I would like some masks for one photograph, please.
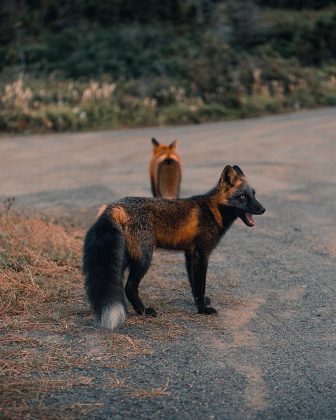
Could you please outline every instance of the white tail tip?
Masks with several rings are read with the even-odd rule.
[[[104,328],[108,329],[113,330],[125,321],[126,317],[126,314],[124,306],[120,303],[116,303],[108,306],[103,309],[101,317],[101,324]]]

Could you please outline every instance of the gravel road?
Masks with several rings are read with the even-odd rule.
[[[87,418],[112,418],[221,419],[262,418],[336,419],[336,289],[335,278],[336,256],[336,108],[239,121],[169,128],[152,128],[89,133],[15,137],[0,137],[0,196],[15,196],[18,207],[33,209],[60,217],[75,218],[87,228],[92,222],[98,205],[129,195],[150,195],[148,169],[152,136],[165,143],[179,138],[184,171],[181,195],[186,196],[207,191],[215,184],[225,164],[238,164],[257,191],[257,196],[268,211],[264,216],[255,217],[256,226],[250,229],[238,221],[221,242],[210,259],[207,292],[219,313],[215,321],[186,321],[187,331],[172,340],[147,339],[154,352],[140,356],[118,374],[128,382],[148,389],[168,385],[164,395],[150,398],[131,398],[121,389],[98,387],[82,391],[75,388],[65,397],[75,403],[79,397],[88,402],[100,401],[103,405],[87,414]],[[156,251],[152,268],[146,277],[144,301],[150,301],[150,290],[155,290],[155,279],[162,277],[170,282],[167,287],[168,309],[174,315],[174,306],[187,312],[195,312],[187,286],[182,254]],[[141,329],[127,324],[120,331],[141,338]],[[101,373],[88,365],[90,373],[99,377]]]

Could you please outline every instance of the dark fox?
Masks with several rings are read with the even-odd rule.
[[[181,162],[180,158],[176,151],[177,145],[177,141],[172,142],[169,146],[160,143],[154,138],[152,139],[153,149],[153,153],[150,165],[150,174],[152,193],[154,197],[170,198],[168,199],[178,198],[180,193],[180,187],[182,175]]]
[[[149,269],[154,247],[185,251],[186,266],[192,293],[199,313],[209,315],[217,312],[209,305],[209,300],[205,298],[206,276],[209,256],[220,240],[236,219],[240,218],[247,226],[254,226],[252,214],[261,215],[266,209],[255,199],[255,191],[248,183],[241,169],[237,166],[226,166],[216,186],[206,194],[183,199],[172,199],[128,197],[104,207],[99,217],[87,233],[84,245],[83,269],[87,294],[94,312],[103,327],[113,330],[125,320],[127,309],[125,295],[138,314],[156,316],[156,310],[144,306],[139,296],[138,289],[141,280]],[[129,273],[125,288],[123,284],[123,273],[128,266]]]

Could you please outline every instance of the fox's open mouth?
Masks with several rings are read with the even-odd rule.
[[[242,212],[240,216],[241,219],[247,226],[252,227],[255,225],[252,215],[250,212]]]

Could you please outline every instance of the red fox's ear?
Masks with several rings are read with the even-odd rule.
[[[177,146],[178,142],[177,140],[173,141],[169,146],[169,147],[171,150],[175,150]]]
[[[237,174],[239,178],[240,177],[245,177],[244,173],[243,172],[239,166],[235,165],[234,164],[233,168]]]
[[[233,187],[237,181],[238,180],[238,176],[236,172],[231,165],[226,165],[221,175],[219,183],[220,186],[224,186]]]
[[[155,138],[151,138],[153,139],[151,140],[154,147],[158,147],[160,144]]]

